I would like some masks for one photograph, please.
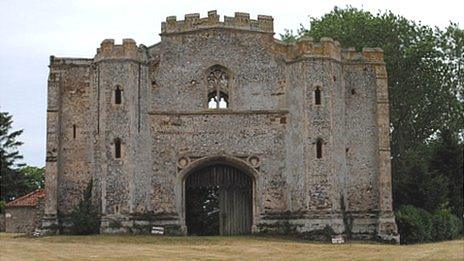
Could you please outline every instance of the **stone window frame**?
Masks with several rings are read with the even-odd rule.
[[[112,158],[116,161],[122,161],[124,157],[124,143],[121,137],[114,137],[112,141],[110,145],[111,145],[111,152]],[[119,156],[118,158],[116,154],[117,146],[117,141],[119,141]]]
[[[317,138],[315,143],[316,147],[316,159],[322,159],[324,155],[324,146],[325,142],[324,141],[320,136],[319,138]]]
[[[311,98],[312,104],[313,105],[317,107],[323,107],[325,104],[324,93],[324,89],[321,83],[317,83],[312,86]],[[316,96],[316,92],[319,91],[319,103],[317,103]]]
[[[124,103],[124,89],[121,84],[115,84],[113,88],[112,89],[112,105],[115,106],[122,106]],[[116,92],[119,88],[120,94],[120,99],[121,99],[120,103],[117,103],[116,100]]]
[[[235,75],[231,71],[231,70],[224,66],[219,64],[216,64],[211,66],[205,71],[204,76],[205,89],[205,93],[203,97],[207,97],[204,100],[204,107],[208,110],[229,110],[233,108],[233,100],[232,98],[234,94],[234,90],[233,90]],[[211,73],[216,70],[220,70],[227,74],[228,78],[227,90],[218,89],[212,90],[208,78]],[[224,94],[227,98],[227,108],[209,108],[209,103],[211,95],[215,91]]]
[[[77,137],[77,125],[74,123],[72,126],[72,135],[74,141]]]

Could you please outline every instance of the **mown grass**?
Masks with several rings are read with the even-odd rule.
[[[337,245],[300,241],[288,238],[281,238],[250,236],[240,237],[173,237],[122,235],[66,236],[59,236],[36,238],[32,238],[17,234],[0,233],[0,260],[152,260],[156,259],[161,260],[335,260],[464,260],[464,239],[444,242],[402,246],[381,244],[370,242],[356,242],[347,244]]]

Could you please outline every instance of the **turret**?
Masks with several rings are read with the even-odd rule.
[[[126,217],[134,212],[135,177],[139,171],[136,162],[140,162],[140,155],[148,155],[149,153],[141,150],[140,142],[142,134],[142,121],[146,115],[145,111],[147,107],[144,103],[146,95],[147,78],[146,52],[143,46],[138,47],[133,39],[123,39],[122,45],[116,45],[112,39],[106,39],[101,44],[94,59],[96,82],[94,97],[96,97],[95,112],[98,123],[96,128],[97,140],[95,147],[96,155],[95,165],[98,178],[101,182],[102,226],[103,231],[111,232],[110,223],[122,217]],[[118,180],[118,182],[110,185],[106,184],[106,180]]]
[[[97,49],[97,53],[94,59],[95,63],[103,60],[114,59],[130,59],[141,62],[145,61],[146,55],[143,47],[137,47],[136,42],[132,39],[123,39],[122,45],[115,45],[114,40],[112,39],[106,39],[101,42],[100,48]]]

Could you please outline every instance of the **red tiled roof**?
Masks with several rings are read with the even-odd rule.
[[[6,207],[23,207],[36,206],[38,202],[41,198],[45,197],[45,193],[44,189],[37,189],[37,190],[18,198],[6,204]]]

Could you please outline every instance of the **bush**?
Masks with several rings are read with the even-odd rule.
[[[70,219],[72,223],[72,232],[79,235],[92,234],[96,234],[99,232],[100,222],[98,213],[92,204],[91,198],[92,194],[92,183],[91,181],[84,191],[84,197],[74,209],[71,214]]]
[[[396,214],[396,219],[398,227],[399,232],[401,236],[401,244],[409,244],[413,243],[431,241],[432,239],[432,229],[433,227],[431,219],[431,215],[426,211],[422,209],[415,207],[411,205],[404,205],[399,208]]]
[[[433,231],[432,235],[434,241],[449,240],[456,238],[458,236],[461,229],[461,222],[458,217],[454,215],[448,210],[439,210],[433,214],[432,219],[433,227]]]

